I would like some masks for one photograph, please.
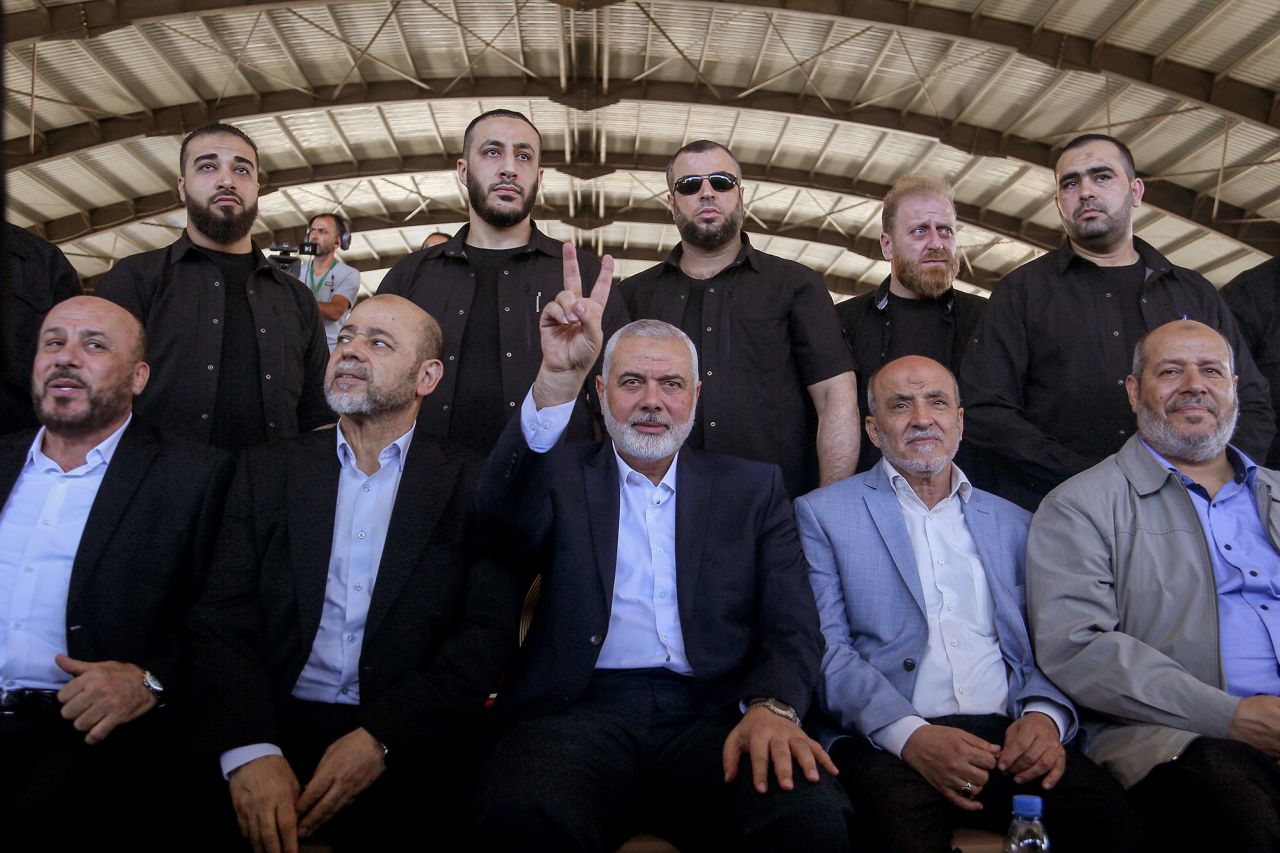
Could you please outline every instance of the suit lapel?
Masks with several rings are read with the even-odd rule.
[[[77,549],[68,590],[67,613],[72,613],[85,589],[99,558],[105,553],[112,537],[160,449],[149,428],[133,420],[123,434],[104,476],[91,508]]]
[[[864,497],[870,515],[899,573],[923,616],[925,612],[924,598],[918,569],[899,505],[897,496],[882,469],[878,464],[875,469],[877,476],[867,481]]]
[[[405,460],[369,609],[365,631],[365,638],[373,636],[399,596],[407,580],[421,562],[423,554],[455,490],[455,484],[461,470],[461,461],[447,459],[435,441],[416,431]],[[433,567],[427,566],[422,570],[430,571]]]
[[[702,565],[711,496],[711,480],[706,474],[700,456],[684,448],[677,458],[677,463],[676,525],[675,529],[677,586],[678,603],[682,625],[693,625],[695,617],[694,608],[696,587]]]
[[[619,492],[618,469],[612,443],[605,441],[601,447],[583,466],[584,485],[589,523],[598,571],[604,596],[604,613],[610,613],[615,579],[619,518]]]
[[[295,578],[300,633],[306,643],[312,642],[318,630],[322,612],[331,553],[340,468],[335,448],[336,440],[333,433],[327,430],[312,439],[309,435],[289,443],[286,488],[291,548]]]
[[[993,545],[1000,542],[999,521],[976,493],[971,493],[970,501],[962,501],[963,513],[982,563],[982,567],[993,600],[997,637],[1006,661],[1030,660],[1032,651],[1023,641],[1022,617],[1020,609],[1009,586],[1009,580],[998,573],[1000,555],[993,550]]]

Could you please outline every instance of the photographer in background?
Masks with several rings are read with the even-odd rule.
[[[305,243],[302,254],[287,271],[303,282],[316,298],[319,312],[324,322],[326,340],[331,353],[335,347],[337,335],[347,314],[355,303],[360,283],[359,271],[337,260],[336,252],[339,248],[348,249],[350,245],[350,235],[345,220],[335,213],[323,213],[312,217],[307,232],[307,243],[314,248],[314,256],[308,256]]]

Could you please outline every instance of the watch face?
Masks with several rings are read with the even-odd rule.
[[[154,694],[158,695],[162,693],[164,689],[160,681],[153,674],[148,671],[143,673],[143,682],[145,687]]]

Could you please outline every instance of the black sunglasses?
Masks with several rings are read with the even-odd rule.
[[[674,191],[682,195],[694,195],[700,191],[704,180],[709,182],[713,190],[720,192],[726,192],[741,185],[741,179],[736,176],[726,172],[714,172],[707,175],[689,175],[681,177],[674,182],[673,187]]]

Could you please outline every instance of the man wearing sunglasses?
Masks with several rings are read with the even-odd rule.
[[[830,297],[818,274],[802,265],[757,251],[742,230],[744,211],[740,165],[731,151],[718,143],[700,139],[681,148],[667,167],[668,203],[682,240],[665,261],[623,282],[621,289],[630,317],[662,320],[683,329],[698,346],[703,388],[689,445],[777,464],[782,468],[786,487],[793,497],[853,473],[859,450],[857,392],[852,360]]]
[[[524,114],[499,108],[476,116],[465,130],[462,155],[457,161],[457,179],[466,189],[469,202],[468,223],[443,243],[410,254],[391,269],[377,293],[405,296],[441,322],[444,334],[444,375],[435,393],[422,404],[419,420],[432,437],[451,440],[487,454],[518,407],[541,363],[538,326],[540,311],[562,290],[561,244],[539,230],[531,215],[538,197],[542,175],[540,132]],[[594,418],[584,399],[573,414],[569,433],[576,439],[594,438]],[[606,330],[609,334],[627,322],[621,299],[615,296],[607,307]],[[588,251],[578,250],[584,278],[593,283],[601,262]]]

